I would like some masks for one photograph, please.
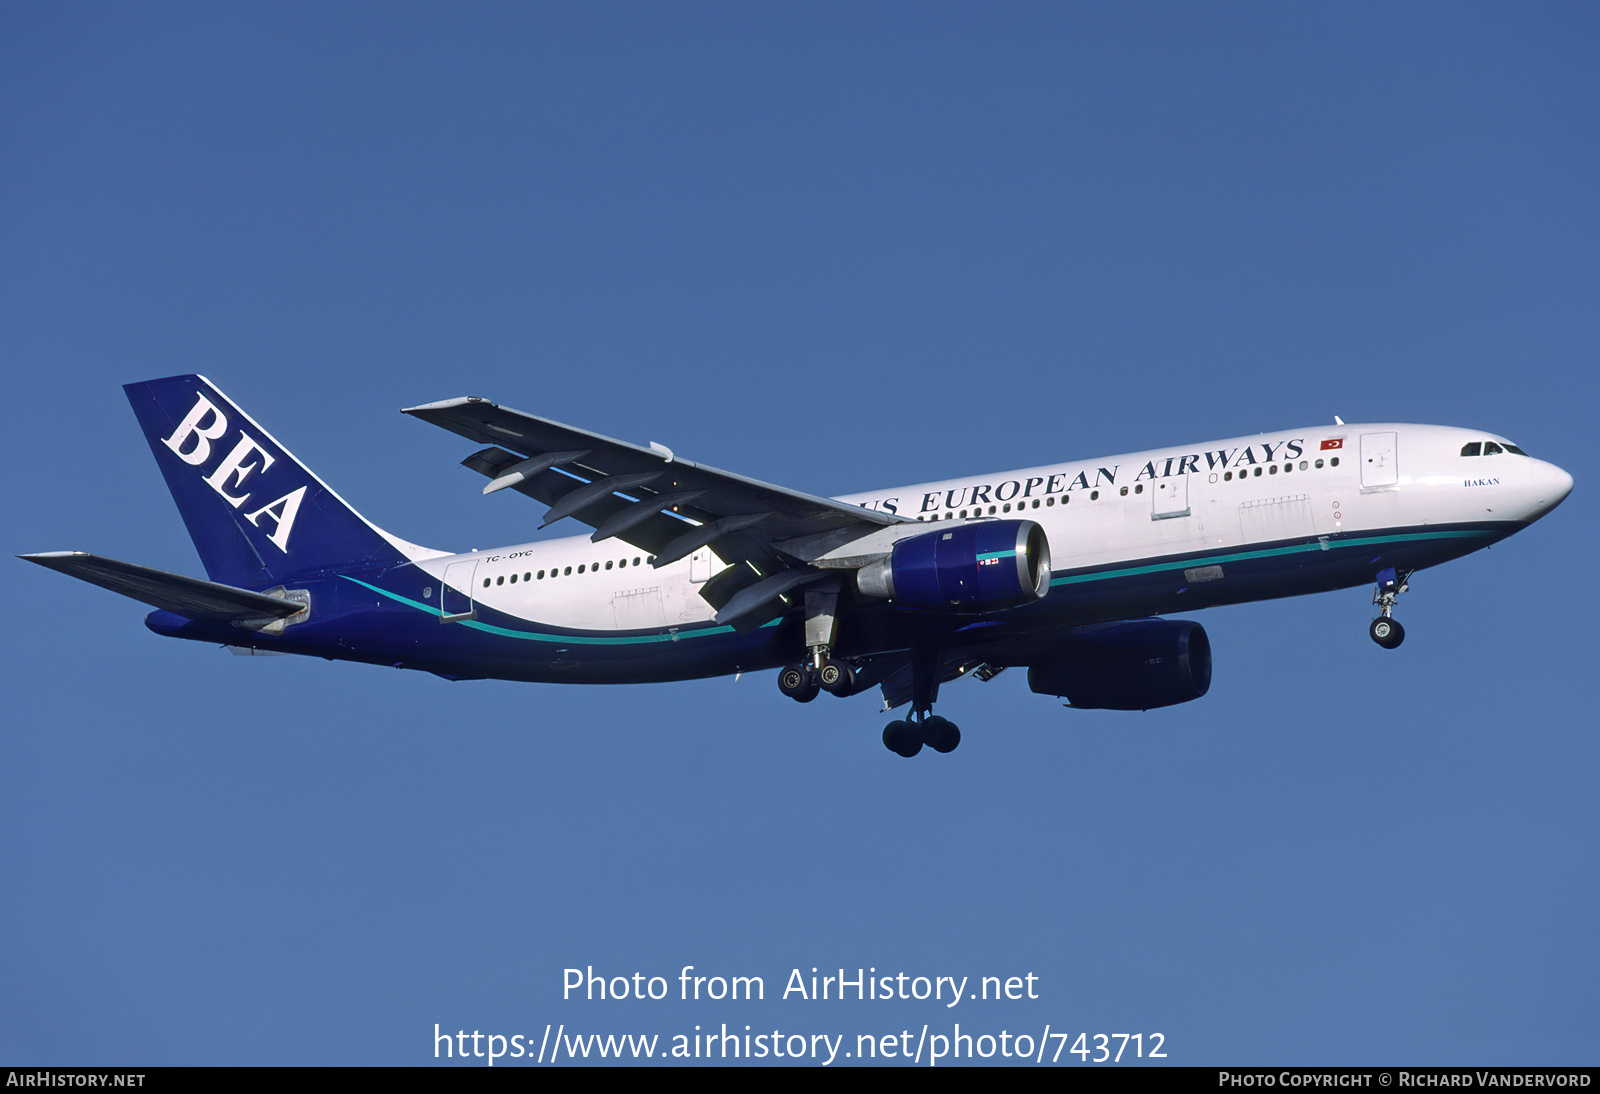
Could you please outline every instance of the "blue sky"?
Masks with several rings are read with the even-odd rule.
[[[200,567],[119,387],[135,379],[202,371],[372,520],[420,544],[462,550],[530,539],[541,512],[457,466],[472,447],[396,409],[468,393],[802,489],[831,494],[1331,421],[1423,421],[1491,429],[1573,472],[1578,488],[1552,517],[1494,549],[1419,575],[1400,606],[1408,642],[1391,654],[1368,641],[1366,590],[1203,612],[1218,664],[1206,699],[1146,715],[1075,712],[1027,691],[1020,673],[948,686],[940,708],[965,730],[959,752],[904,762],[883,750],[875,698],[788,703],[769,676],[603,689],[471,682],[312,660],[241,658],[146,632],[139,605],[17,561],[0,568],[14,621],[0,636],[8,699],[0,750],[0,1060],[26,1064],[431,1063],[435,1022],[450,1031],[692,1034],[694,1025],[854,1036],[961,1023],[967,1032],[1162,1032],[1171,1063],[1594,1063],[1600,1038],[1599,750],[1591,707],[1596,526],[1587,486],[1600,343],[1599,18],[1589,5],[82,5],[12,4],[0,11],[0,346],[13,412],[3,439],[8,552],[77,548],[198,575]],[[1038,978],[1039,1000],[965,1005],[779,1000],[791,968]],[[590,965],[610,975],[762,975],[769,998],[753,1004],[562,1001],[562,969]]]

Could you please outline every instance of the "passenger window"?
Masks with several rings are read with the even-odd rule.
[[[1278,464],[1274,463],[1269,466],[1269,470],[1270,474],[1277,474],[1279,470]]]
[[[483,582],[483,587],[490,587],[491,583],[491,579],[485,578]]]
[[[541,580],[545,578],[545,570],[541,570],[537,572],[537,579]]]
[[[505,581],[505,577],[502,575],[496,579],[496,585],[500,586],[504,585]]]
[[[1484,443],[1483,454],[1485,456],[1502,453],[1503,449],[1495,442],[1490,441]]]
[[[1032,508],[1036,509],[1040,507],[1040,502],[1037,498],[1032,501]]]
[[[605,564],[605,569],[609,571],[613,568],[613,562],[609,560]]]
[[[572,573],[572,566],[566,566],[563,571],[564,575],[570,576]]]
[[[1006,503],[1003,507],[1002,511],[1008,513],[1010,512],[1012,508],[1011,503]]]
[[[1299,470],[1304,471],[1308,469],[1307,461],[1302,460],[1299,464]]]
[[[1315,460],[1314,467],[1317,469],[1321,469],[1324,465],[1324,461],[1320,458]]]
[[[1329,467],[1335,467],[1339,466],[1339,457],[1331,457],[1329,461]]]
[[[1127,496],[1129,491],[1127,486],[1119,487],[1119,496]]]
[[[1098,500],[1099,496],[1099,490],[1092,490],[1090,496],[1091,500]]]
[[[1473,457],[1481,455],[1482,443],[1477,441],[1466,443],[1460,450],[1460,456],[1465,457]]]
[[[510,578],[512,584],[517,583],[518,579],[518,575],[513,573]]]
[[[1136,484],[1134,490],[1135,494],[1142,494],[1143,484]]]
[[[1233,471],[1226,471],[1223,477],[1224,481],[1231,481],[1233,478]]]
[[[1053,496],[1046,498],[1046,507],[1053,507],[1055,503],[1055,500]]]
[[[526,572],[523,576],[524,584],[532,579],[532,572]]]

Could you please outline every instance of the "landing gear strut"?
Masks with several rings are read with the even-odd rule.
[[[838,633],[838,600],[842,582],[837,579],[829,579],[807,589],[805,596],[805,639],[811,670],[821,689],[841,697],[851,693],[855,683],[854,674],[849,666],[832,659],[831,652]]]
[[[1399,574],[1391,567],[1377,574],[1377,587],[1373,597],[1373,603],[1379,606],[1381,614],[1373,620],[1369,628],[1369,633],[1372,640],[1385,649],[1394,649],[1403,642],[1405,634],[1403,627],[1392,615],[1398,596],[1408,590],[1409,573]]]
[[[841,698],[856,691],[856,672],[842,661],[834,661],[834,641],[838,636],[838,590],[842,583],[835,577],[805,590],[805,663],[787,666],[778,676],[778,689],[795,701],[812,702],[819,690]]]
[[[961,738],[960,730],[953,722],[931,713],[938,689],[941,659],[939,647],[930,642],[913,647],[911,664],[913,685],[912,712],[908,719],[891,722],[883,731],[883,742],[889,750],[907,759],[915,755],[926,745],[939,753],[949,753],[959,745]]]
[[[807,589],[805,595],[805,622],[806,662],[786,666],[779,675],[779,688],[783,693],[800,702],[808,702],[815,698],[819,690],[841,697],[853,694],[856,689],[855,671],[847,664],[833,659],[831,653],[838,631],[837,609],[841,583],[838,579],[829,579]]]

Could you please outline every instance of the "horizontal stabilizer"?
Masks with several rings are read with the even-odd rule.
[[[87,553],[70,551],[27,554],[19,557],[192,620],[211,622],[273,621],[287,618],[306,609],[305,603],[124,562]]]

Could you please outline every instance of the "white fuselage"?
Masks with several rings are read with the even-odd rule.
[[[1572,478],[1553,464],[1510,452],[1464,457],[1463,448],[1475,441],[1507,447],[1505,439],[1482,431],[1412,424],[1365,424],[1316,427],[1024,469],[845,496],[837,500],[926,522],[1024,517],[1038,522],[1047,532],[1054,572],[1103,567],[1189,552],[1240,550],[1271,541],[1476,522],[1528,523],[1556,506],[1572,488]],[[715,614],[698,589],[725,564],[708,549],[657,570],[644,552],[615,539],[595,544],[581,535],[418,561],[428,574],[477,603],[515,617],[567,628],[604,631],[705,624]]]

